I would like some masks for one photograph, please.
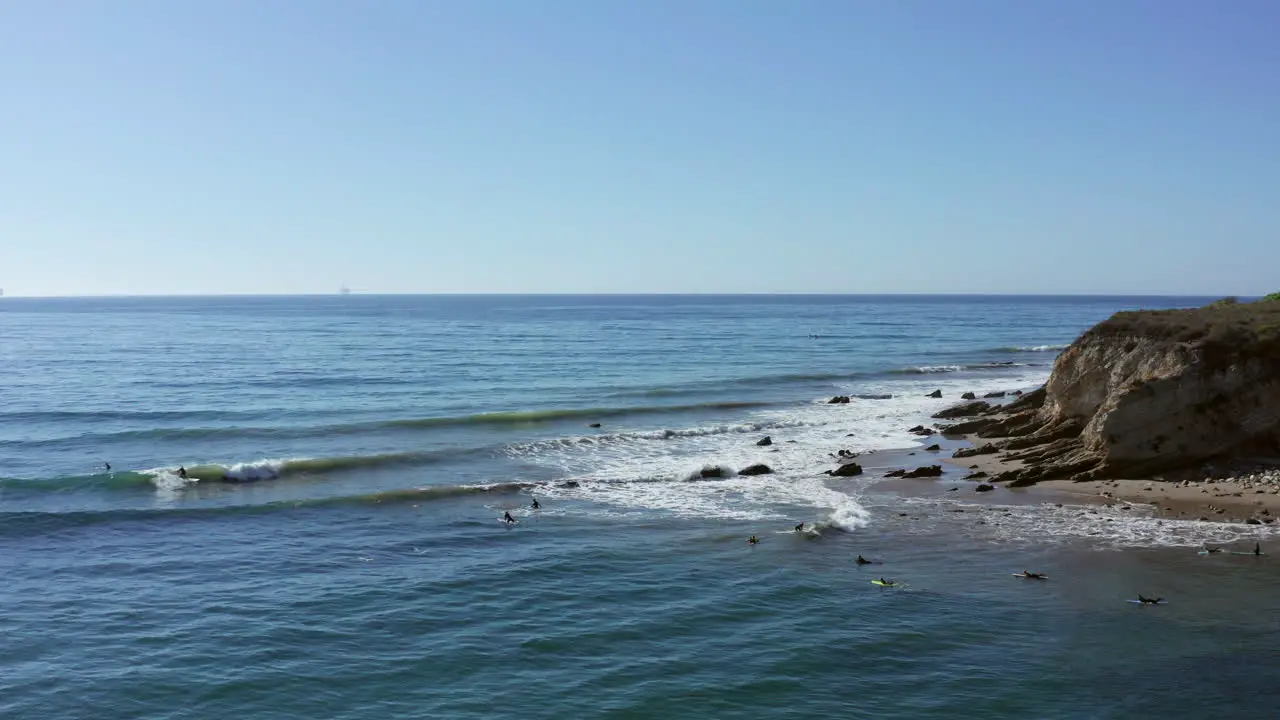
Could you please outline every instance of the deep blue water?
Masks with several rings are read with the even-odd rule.
[[[762,296],[337,297],[0,299],[0,718],[738,717],[1254,717],[1270,715],[1280,694],[1280,622],[1274,614],[1275,567],[1268,559],[1198,558],[1195,543],[1250,538],[1259,530],[1094,513],[1012,500],[991,510],[960,491],[949,498],[902,497],[877,487],[878,471],[850,480],[823,477],[835,450],[920,449],[907,429],[968,391],[1029,389],[1045,379],[1058,349],[1117,309],[1202,305],[1203,298]],[[1137,592],[1165,595],[1171,604],[1148,609],[1123,602]],[[1008,577],[1027,566],[1051,573],[1051,582],[1033,584]],[[762,461],[776,473],[743,478],[732,471]],[[907,582],[893,591],[869,584],[879,574]],[[851,560],[859,552],[886,562],[860,570]],[[824,403],[835,393],[855,396],[848,406]],[[497,521],[505,510],[520,518],[512,528]],[[727,477],[701,479],[714,466]]]

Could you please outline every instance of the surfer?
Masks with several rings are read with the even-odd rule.
[[[187,471],[184,466],[180,466],[177,472],[178,477],[184,480],[188,479],[188,475]]]
[[[804,528],[804,524],[805,523],[801,522],[794,527],[794,531],[798,533],[803,532]]]
[[[1261,556],[1262,554],[1260,548],[1260,543],[1255,542],[1255,547],[1253,553],[1256,556]]]
[[[878,580],[882,586],[891,587],[896,586],[896,581],[892,580],[887,580],[882,577]]]
[[[531,507],[533,510],[537,510],[541,508],[539,501],[535,497],[532,501]]]
[[[1024,569],[1022,574],[1024,578],[1033,579],[1044,579],[1046,576],[1042,573],[1036,573],[1030,572]]]
[[[751,535],[747,542],[751,545],[755,545],[759,543],[758,539],[755,535]]]
[[[859,554],[854,562],[859,565],[872,564],[872,561],[866,559],[861,555]]]
[[[104,462],[104,471],[108,473],[110,473],[112,469],[112,467],[109,462]]]
[[[1145,597],[1140,593],[1138,593],[1138,598],[1139,603],[1144,604],[1148,604],[1155,605],[1161,603],[1163,600],[1163,598],[1151,598]]]
[[[1206,545],[1204,548],[1205,554],[1213,554],[1217,553],[1222,552],[1222,548],[1220,547],[1211,548]]]
[[[513,524],[517,521],[508,511],[504,511],[503,521],[509,524]]]

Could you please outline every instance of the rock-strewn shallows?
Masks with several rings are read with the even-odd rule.
[[[1002,473],[994,479],[1023,485],[1046,479],[1134,478],[1195,467],[1212,460],[1277,454],[1280,450],[1280,302],[1218,303],[1199,309],[1118,313],[1087,332],[1058,357],[1046,386],[994,411],[1000,414],[961,424],[984,438],[998,438],[1006,459],[1023,461],[1024,467]],[[956,425],[945,432],[961,432]]]

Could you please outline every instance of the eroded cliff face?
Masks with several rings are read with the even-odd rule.
[[[1005,408],[1003,415],[970,422],[960,430],[977,432],[982,437],[999,438],[1007,459],[1024,461],[1025,466],[997,477],[1017,485],[1054,478],[1138,477],[1197,466],[1222,458],[1280,454],[1280,356],[1243,347],[1235,357],[1229,348],[1160,337],[1089,332],[1059,356],[1045,389]]]

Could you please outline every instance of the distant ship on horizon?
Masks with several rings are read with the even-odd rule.
[[[343,284],[339,290],[339,294],[343,295],[347,295],[351,293],[351,289]]]

